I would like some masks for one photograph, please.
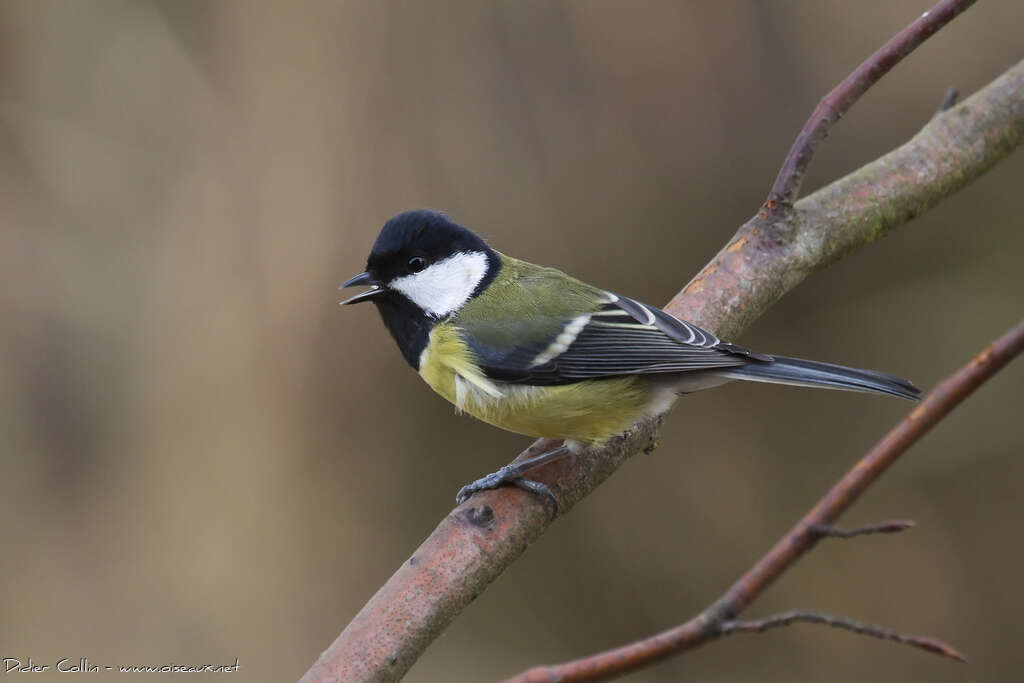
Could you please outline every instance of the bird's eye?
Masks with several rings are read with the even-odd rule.
[[[414,273],[422,271],[426,266],[426,262],[424,258],[420,257],[412,257],[408,262],[408,268],[410,272]]]

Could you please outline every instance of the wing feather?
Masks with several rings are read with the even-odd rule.
[[[721,341],[711,333],[658,309],[619,295],[606,293],[606,301],[594,310],[564,320],[547,338],[540,341],[498,349],[479,342],[473,332],[473,324],[465,321],[455,321],[487,377],[505,382],[538,385],[568,384],[585,380],[626,375],[675,373],[741,366],[756,360],[771,359]]]

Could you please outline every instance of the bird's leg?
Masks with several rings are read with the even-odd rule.
[[[539,466],[559,459],[568,455],[570,451],[567,446],[563,445],[554,449],[506,466],[461,488],[456,497],[457,503],[461,505],[473,495],[478,492],[497,488],[507,483],[545,498],[552,503],[556,514],[558,509],[557,499],[545,484],[525,478],[523,474],[527,471]]]

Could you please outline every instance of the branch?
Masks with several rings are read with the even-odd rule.
[[[698,615],[685,623],[641,641],[561,665],[537,668],[510,679],[509,683],[573,682],[599,680],[637,669],[678,653],[695,648],[732,630],[757,630],[757,622],[732,622],[733,618],[751,604],[772,583],[816,543],[819,537],[814,528],[832,523],[887,469],[912,445],[976,389],[996,373],[1024,349],[1024,319],[972,359],[967,365],[936,386],[917,407],[855,464],[821,500],[721,597]],[[961,659],[962,655],[940,641],[926,639],[931,646],[927,649]],[[784,625],[785,619],[768,625]]]
[[[840,529],[831,525],[823,524],[814,525],[808,528],[808,533],[818,538],[834,538],[847,539],[870,534],[886,534],[897,533],[915,527],[916,523],[911,520],[890,520],[875,525],[865,526],[847,530]]]
[[[911,141],[867,166],[796,203],[793,211],[780,220],[762,214],[748,221],[721,252],[665,309],[728,338],[734,338],[771,304],[813,272],[833,262],[849,250],[875,240],[956,192],[1009,154],[1024,139],[1024,61],[967,100],[929,122]],[[451,621],[552,523],[543,501],[512,487],[482,493],[450,513],[365,606],[304,676],[303,681],[398,680]],[[530,476],[547,484],[558,497],[563,515],[635,454],[653,449],[658,437],[658,422],[641,423],[599,451],[539,468]],[[553,444],[543,439],[519,456],[525,457]]]
[[[798,196],[804,175],[813,157],[815,149],[831,128],[867,90],[906,56],[950,21],[970,7],[977,0],[942,0],[895,36],[867,59],[820,101],[796,139],[782,165],[764,207],[776,217],[789,210]]]
[[[851,631],[855,633],[908,645],[963,662],[968,661],[964,655],[944,642],[929,636],[903,634],[878,626],[866,624],[849,619],[813,612],[795,610],[752,621],[731,621],[722,623],[718,633],[723,636],[739,632],[753,632],[760,633],[770,629],[790,625],[794,623],[813,623]]]
[[[665,308],[671,314],[712,328],[721,338],[734,338],[782,296],[814,272],[828,266],[853,249],[875,241],[951,196],[1011,153],[1024,139],[1024,60],[971,97],[935,117],[904,145],[797,202],[790,214],[778,220],[763,211],[741,227],[731,241]]]

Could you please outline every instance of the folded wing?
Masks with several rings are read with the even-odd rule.
[[[537,341],[498,347],[482,343],[478,339],[494,337],[487,334],[475,334],[472,323],[456,321],[482,369],[488,377],[505,382],[538,385],[555,385],[623,375],[677,373],[743,366],[755,361],[770,361],[772,357],[760,355],[721,341],[709,332],[654,308],[625,297],[608,293],[605,301],[593,310],[568,319],[549,321],[550,333]]]

